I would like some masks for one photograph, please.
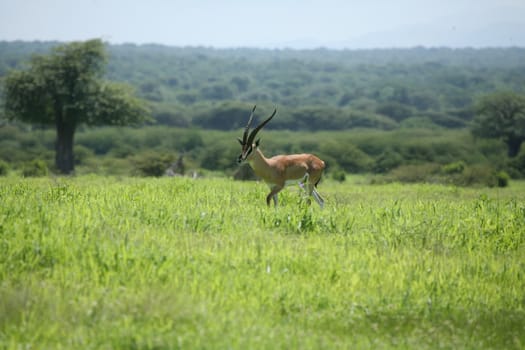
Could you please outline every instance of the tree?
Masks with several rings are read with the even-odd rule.
[[[228,101],[230,102],[225,102],[213,108],[197,114],[193,119],[192,122],[199,127],[207,129],[230,130],[234,130],[245,127],[249,113],[253,105],[240,102]]]
[[[525,97],[512,92],[498,92],[482,97],[479,101],[476,107],[476,115],[473,121],[472,133],[476,136],[491,138],[501,138],[507,146],[509,157],[514,157],[518,154],[522,142],[525,141]]]
[[[148,118],[149,113],[142,101],[134,97],[130,88],[126,85],[103,80],[102,76],[106,61],[104,43],[98,39],[81,42],[74,42],[55,47],[48,55],[37,55],[33,57],[27,70],[12,70],[5,79],[5,109],[7,117],[11,120],[15,119],[30,123],[55,126],[57,132],[55,161],[57,169],[64,174],[71,174],[74,169],[73,140],[76,128],[82,124],[91,126],[112,125],[128,125],[142,122]]]

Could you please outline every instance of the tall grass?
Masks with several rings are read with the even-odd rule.
[[[328,201],[325,209],[307,205],[295,188],[283,191],[279,209],[265,207],[266,188],[263,184],[234,182],[227,179],[191,179],[181,178],[144,179],[89,177],[20,180],[9,176],[0,180],[0,348],[104,349],[225,348],[244,349],[307,348],[464,348],[479,349],[522,348],[525,344],[525,183],[514,183],[506,189],[469,189],[432,185],[368,185],[324,183],[319,188]]]

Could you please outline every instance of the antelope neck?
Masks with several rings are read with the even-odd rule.
[[[266,173],[269,166],[268,162],[266,158],[260,149],[257,146],[254,153],[249,161],[249,163],[252,168],[257,175],[262,176]]]

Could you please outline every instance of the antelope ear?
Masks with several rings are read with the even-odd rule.
[[[243,145],[243,143],[241,139],[239,138],[237,138],[238,142],[242,145]]]
[[[255,141],[255,146],[258,147],[260,142],[260,138]]]

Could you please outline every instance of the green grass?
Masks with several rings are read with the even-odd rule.
[[[294,187],[282,192],[279,209],[265,207],[266,187],[259,183],[243,183],[222,179],[192,179],[180,178],[147,179],[88,177],[75,178],[0,179],[0,348],[11,349],[323,349],[374,348],[517,349],[525,347],[525,183],[513,183],[506,189],[469,189],[432,185],[376,185],[321,183],[320,190],[327,202],[326,209],[306,205]]]

